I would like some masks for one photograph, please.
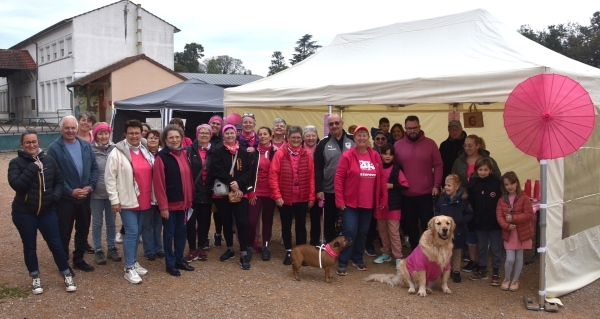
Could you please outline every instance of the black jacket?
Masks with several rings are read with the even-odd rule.
[[[224,145],[219,146],[221,147],[216,148],[213,155],[213,159],[210,164],[210,171],[213,178],[218,179],[223,183],[228,185],[233,181],[237,182],[240,190],[245,194],[254,190],[254,185],[252,179],[255,170],[251,163],[250,156],[247,152],[240,149],[238,151],[238,155],[233,172],[233,177],[229,174],[234,157]]]
[[[388,189],[388,202],[389,210],[400,210],[402,201],[401,198],[401,192],[406,189],[408,189],[408,187],[401,185],[398,181],[399,175],[400,169],[401,171],[401,166],[397,164],[384,164],[383,167],[385,169],[389,167],[389,165],[394,165],[391,172],[390,176],[387,182],[393,184],[393,188]]]
[[[12,205],[12,210],[19,213],[32,214],[34,215],[54,210],[57,203],[61,198],[64,185],[63,176],[56,162],[51,156],[47,156],[40,150],[37,156],[43,164],[43,169],[41,172],[35,163],[36,159],[20,149],[17,157],[10,161],[8,171],[8,180],[11,187],[16,193]]]
[[[451,173],[454,162],[459,156],[459,152],[464,150],[463,145],[467,136],[466,132],[463,131],[461,137],[456,140],[453,139],[449,136],[446,140],[441,143],[439,149],[442,158],[443,164],[443,177],[442,181],[445,181],[445,178]]]
[[[209,169],[215,148],[212,144],[206,155],[206,169],[209,171],[205,180],[200,176],[202,173],[201,169],[204,164],[199,152],[198,140],[196,139],[187,149],[188,160],[191,168],[193,180],[195,181],[194,188],[194,202],[199,203],[204,203],[208,204],[212,203],[212,191],[214,180],[211,175]]]
[[[477,176],[472,176],[469,182],[468,192],[469,196],[468,198],[474,211],[474,215],[472,220],[468,225],[469,231],[482,231],[501,230],[496,218],[496,208],[498,200],[501,198],[501,181],[492,175],[485,178],[481,178]]]
[[[456,225],[456,227],[453,236],[454,249],[461,249],[466,243],[466,236],[467,224],[473,219],[473,210],[468,200],[466,199],[462,199],[463,192],[461,188],[453,198],[444,193],[438,200],[435,210],[435,216],[442,215],[452,217]]]

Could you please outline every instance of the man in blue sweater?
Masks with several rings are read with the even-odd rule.
[[[74,116],[65,116],[60,123],[61,136],[49,145],[47,154],[55,159],[63,175],[64,181],[63,195],[57,205],[56,210],[59,226],[60,235],[64,250],[68,257],[69,251],[69,243],[75,222],[75,249],[73,253],[73,268],[88,272],[93,271],[94,267],[86,263],[83,258],[89,232],[89,224],[91,216],[90,201],[91,194],[96,185],[98,178],[98,167],[90,143],[77,137],[78,123]]]

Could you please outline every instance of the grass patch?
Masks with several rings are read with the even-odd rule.
[[[21,288],[17,287],[8,287],[8,283],[0,283],[0,300],[10,298],[25,298],[30,295],[30,291],[29,289],[25,290]]]

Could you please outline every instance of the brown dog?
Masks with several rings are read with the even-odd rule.
[[[335,262],[340,252],[348,245],[352,244],[352,237],[339,236],[328,244],[330,253],[324,249],[320,249],[314,246],[305,244],[294,247],[291,254],[292,260],[292,266],[295,279],[299,281],[300,279],[298,275],[299,270],[303,262],[306,262],[309,266],[325,268],[325,281],[331,284],[330,275],[330,271]],[[321,255],[321,265],[319,259],[319,255]]]
[[[376,281],[389,284],[393,286],[398,285],[408,287],[408,292],[411,294],[417,293],[417,295],[424,297],[431,292],[430,283],[434,281],[441,281],[441,290],[445,293],[452,293],[447,284],[450,274],[450,262],[453,246],[452,241],[454,230],[456,226],[452,218],[447,216],[440,215],[434,217],[429,221],[428,228],[422,235],[419,242],[419,246],[405,259],[401,260],[396,267],[398,273],[394,274],[377,274],[371,275],[364,279],[366,281]]]

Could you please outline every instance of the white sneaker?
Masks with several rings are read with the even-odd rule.
[[[69,292],[73,292],[77,290],[77,288],[73,281],[73,278],[71,274],[69,274],[64,276],[64,282],[66,287],[66,291]]]
[[[142,237],[140,234],[139,239],[139,243],[143,243]]]
[[[134,268],[139,275],[143,275],[147,274],[148,270],[142,267],[141,267],[139,263],[135,261]]]
[[[138,284],[142,282],[142,279],[138,274],[135,269],[135,268],[131,269],[125,269],[124,278],[131,283],[136,284]]]
[[[39,294],[43,293],[43,289],[40,277],[39,278],[39,275],[35,277],[32,277],[33,280],[32,285],[32,293],[35,294]]]
[[[117,234],[115,238],[116,243],[122,244],[124,239],[123,234],[122,234],[119,232],[117,232]]]

